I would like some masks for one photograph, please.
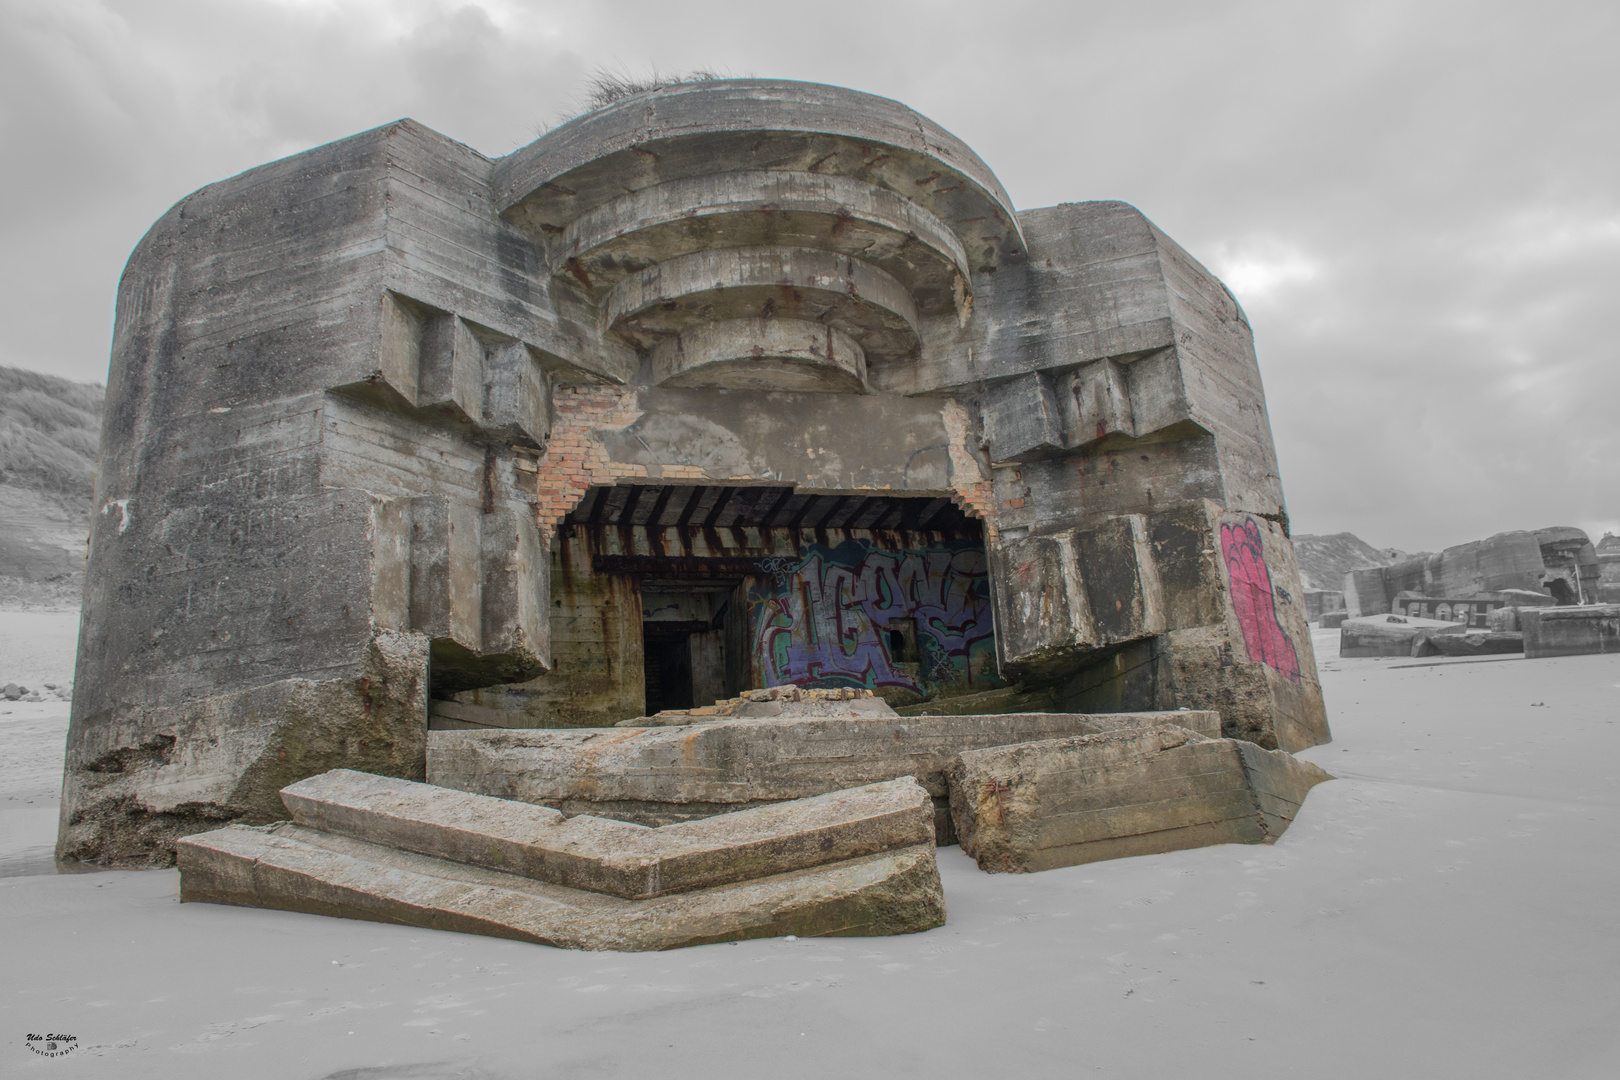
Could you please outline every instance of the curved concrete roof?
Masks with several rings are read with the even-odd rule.
[[[833,86],[781,80],[736,79],[678,85],[643,94],[572,120],[495,163],[492,180],[496,209],[544,245],[569,224],[613,198],[669,181],[736,171],[770,170],[841,174],[892,190],[943,219],[961,241],[975,269],[988,269],[1023,252],[1023,242],[1009,197],[989,168],[966,144],[935,123],[894,100]]]

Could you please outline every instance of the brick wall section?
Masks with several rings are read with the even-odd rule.
[[[608,486],[624,480],[648,479],[647,465],[610,461],[596,431],[626,427],[639,416],[635,391],[588,385],[554,387],[554,419],[546,450],[538,457],[535,480],[537,524],[547,544],[558,525],[594,485]],[[965,442],[973,433],[967,410],[952,402],[944,410],[954,476],[979,476],[979,466]],[[951,499],[971,517],[987,520],[987,532],[994,536],[991,484],[987,479],[956,486]],[[710,476],[699,466],[665,464],[660,471],[660,480],[672,483],[714,484],[722,481]],[[745,482],[749,477],[730,478]]]
[[[646,479],[649,473],[645,465],[609,461],[601,442],[592,436],[596,429],[627,426],[639,415],[634,392],[594,386],[556,386],[553,400],[555,415],[546,451],[539,457],[536,475],[537,524],[545,542],[592,485],[611,485],[625,479]],[[695,466],[665,465],[661,470],[663,478],[672,482],[705,480],[704,470]]]
[[[981,466],[969,449],[969,440],[978,438],[966,408],[952,401],[943,410],[944,423],[950,442],[949,452],[951,457],[953,477],[981,476]],[[994,541],[997,534],[991,479],[987,477],[971,483],[957,482],[951,500],[969,516],[984,521],[988,541]]]

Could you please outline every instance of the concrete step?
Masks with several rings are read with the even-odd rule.
[[[1178,727],[1167,725],[963,752],[950,768],[951,809],[962,848],[986,871],[1029,872],[1108,859],[1224,843],[1271,843],[1289,826],[1310,787],[1331,777],[1315,765],[1238,740],[1208,738]]]
[[[186,838],[177,844],[182,900],[249,905],[515,939],[575,949],[651,950],[789,934],[801,936],[862,936],[916,932],[944,924],[945,908],[932,845],[924,844],[750,881],[643,900],[628,900],[426,856],[287,823],[267,827],[235,826]]]
[[[633,900],[710,887],[934,842],[934,806],[928,794],[909,777],[657,828],[583,815],[567,818],[555,809],[339,768],[289,786],[280,795],[297,825],[420,854]]]

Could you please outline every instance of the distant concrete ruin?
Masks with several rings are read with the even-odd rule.
[[[180,838],[232,822],[257,825],[285,818],[281,789],[336,768],[423,781],[432,739],[515,728],[595,727],[778,685],[872,690],[897,707],[995,713],[1011,688],[1041,695],[1056,711],[1217,710],[1221,734],[1291,751],[1329,739],[1261,381],[1246,315],[1222,284],[1129,204],[1098,201],[1016,212],[992,172],[957,138],[898,103],[830,86],[733,79],[665,88],[580,117],[495,161],[407,119],[249,171],[183,198],[136,247],[119,289],[57,853],[121,866],[167,864]]]
[[[1603,603],[1620,603],[1620,538],[1608,532],[1594,545],[1595,553],[1599,566],[1600,579],[1598,584],[1599,598]]]
[[[1522,604],[1585,604],[1599,601],[1600,565],[1594,547],[1584,531],[1569,527],[1551,527],[1538,530],[1506,532],[1393,565],[1352,571],[1343,578],[1346,607],[1351,617],[1391,613],[1401,595],[1428,600],[1432,612],[1441,600],[1495,599]]]
[[[1466,657],[1522,653],[1528,658],[1620,651],[1620,606],[1610,603],[1602,546],[1595,547],[1583,531],[1567,526],[1508,532],[1388,566],[1354,570],[1344,576],[1347,616],[1323,621],[1341,630],[1340,655],[1347,657],[1440,655]]]

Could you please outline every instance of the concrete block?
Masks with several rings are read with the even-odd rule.
[[[1391,609],[1390,594],[1385,585],[1382,566],[1353,570],[1346,574],[1343,581],[1343,591],[1346,609],[1352,618],[1364,617],[1388,613]]]
[[[1062,665],[1096,645],[1096,635],[1077,565],[1072,533],[1010,539],[992,548],[989,554],[995,582],[996,642],[1003,672],[1021,668],[1034,672],[1053,665]]]
[[[1130,514],[1106,519],[1094,528],[1006,541],[992,554],[996,588],[998,644],[1003,672],[1040,676],[1067,669],[1092,651],[1161,634],[1167,628],[1165,592],[1152,551],[1151,535],[1146,515]]]
[[[1531,658],[1620,652],[1620,603],[1571,607],[1521,609],[1519,613],[1526,657]]]
[[[1064,426],[1068,445],[1076,447],[1092,446],[1112,437],[1123,442],[1139,435],[1135,421],[1128,367],[1107,358],[1085,364],[1064,379]],[[1178,380],[1176,390],[1181,390]]]
[[[481,644],[482,602],[480,516],[478,505],[447,496],[431,495],[411,499],[411,538],[410,611],[412,628],[439,642],[453,643],[469,651],[477,651]]]
[[[438,411],[446,422],[458,425],[473,425],[481,421],[484,395],[484,348],[465,321],[451,314],[436,314],[426,319],[422,327],[418,351],[417,399],[421,407]]]
[[[518,682],[538,675],[550,666],[550,622],[544,601],[550,594],[550,560],[533,521],[532,514],[524,510],[498,510],[482,517],[480,535],[482,661],[479,681]]]
[[[551,808],[346,770],[335,770],[286,787],[280,793],[293,821],[301,826],[403,850],[579,889],[636,899],[711,887],[934,841],[933,806],[928,794],[909,777],[654,829],[586,815],[567,818]]]
[[[1054,391],[1051,377],[1041,372],[1033,372],[999,384],[986,391],[980,403],[984,428],[984,437],[993,461],[999,464],[1016,464],[1023,460],[1036,460],[1062,453],[1067,449],[1062,411]]]
[[[1303,593],[1308,621],[1318,622],[1325,613],[1345,609],[1345,595],[1341,591],[1306,588]]]
[[[523,342],[502,340],[485,346],[485,384],[483,388],[481,424],[488,434],[512,444],[535,448],[544,447],[549,439],[551,402],[549,381],[534,350]]]
[[[1343,610],[1324,612],[1320,619],[1320,626],[1324,629],[1339,629],[1349,617],[1348,612]]]
[[[746,882],[644,900],[632,900],[572,889],[283,823],[264,827],[234,826],[186,838],[178,846],[182,901],[238,904],[506,938],[577,949],[638,951],[791,934],[799,936],[865,936],[916,932],[944,924],[945,907],[932,846],[927,844]]]
[[[1462,634],[1466,629],[1462,624],[1383,614],[1347,619],[1340,626],[1341,635],[1340,652],[1341,657],[1364,657],[1410,656],[1419,631],[1430,634]]]
[[[963,850],[974,857],[981,869],[993,872],[1029,872],[1114,858],[1230,842],[1271,843],[1284,832],[1311,786],[1332,777],[1314,765],[1240,740],[1206,739],[1185,729],[1166,725],[964,752],[950,766],[951,808]]]
[[[903,777],[915,777],[936,801],[940,843],[951,843],[945,771],[954,756],[965,750],[1168,722],[1218,736],[1220,715],[1205,710],[1111,715],[1052,713],[901,717],[779,717],[735,718],[688,726],[608,729],[442,730],[429,732],[428,782],[443,787],[656,826]]]

